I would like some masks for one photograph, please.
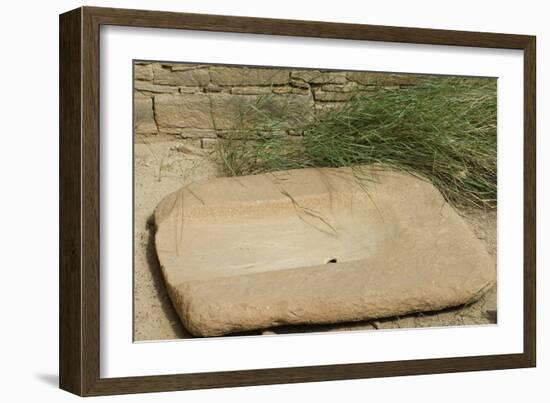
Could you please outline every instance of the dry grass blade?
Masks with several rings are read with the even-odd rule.
[[[407,172],[430,180],[451,204],[496,209],[497,182],[496,161],[496,118],[497,114],[496,93],[496,80],[487,78],[441,77],[430,76],[422,79],[418,85],[396,90],[382,90],[366,96],[356,96],[335,110],[318,117],[305,116],[300,120],[299,105],[289,105],[274,111],[274,103],[263,97],[255,105],[242,109],[241,124],[218,146],[217,155],[226,175],[234,176],[308,167],[331,167],[375,165]],[[298,139],[284,135],[289,126],[285,116],[292,117],[293,129],[302,132],[303,136]]]

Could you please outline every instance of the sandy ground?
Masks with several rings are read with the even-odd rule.
[[[135,173],[134,272],[134,341],[177,339],[191,337],[181,325],[165,289],[154,247],[154,226],[152,222],[152,214],[156,206],[164,196],[188,184],[218,176],[217,168],[208,156],[209,150],[202,149],[197,142],[190,140],[176,140],[172,137],[136,137],[135,152]],[[268,334],[279,333],[337,331],[353,330],[472,325],[496,323],[496,303],[497,295],[496,288],[491,290],[478,301],[468,306],[464,306],[431,313],[419,313],[396,318],[389,318],[373,321],[333,325],[281,327],[251,334]],[[490,254],[496,256],[496,213],[472,209],[460,211],[477,236],[486,246]]]

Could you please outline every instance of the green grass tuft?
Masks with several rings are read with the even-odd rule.
[[[241,123],[219,143],[216,154],[226,175],[235,176],[306,167],[332,167],[377,165],[407,172],[430,180],[442,193],[449,202],[455,205],[496,209],[497,184],[496,161],[496,120],[497,112],[495,79],[430,76],[422,79],[418,85],[393,90],[384,89],[365,96],[356,96],[339,108],[316,117],[298,113],[300,106],[289,104],[274,109],[269,97],[260,98],[256,103],[241,108]],[[288,122],[287,115],[292,117],[294,131],[299,132],[302,136],[287,136]]]

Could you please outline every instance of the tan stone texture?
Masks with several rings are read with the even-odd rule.
[[[210,102],[208,94],[179,94],[175,95],[167,94],[162,94],[154,97],[156,119],[160,127],[174,127],[187,128],[210,129],[214,128],[212,122],[210,111]]]
[[[178,87],[174,86],[164,85],[156,85],[149,81],[136,81],[134,85],[135,89],[141,92],[152,93],[174,93],[178,92]]]
[[[256,85],[275,85],[288,83],[289,79],[289,70],[276,69],[272,68],[259,68],[237,67],[223,67],[217,66],[210,68],[210,72],[212,83],[223,86],[234,85],[243,85],[247,86]]]
[[[297,79],[302,80],[308,83],[315,84],[344,84],[347,82],[346,77],[346,73],[344,72],[323,71],[317,70],[292,70],[290,74],[292,79]]]
[[[352,322],[441,309],[475,301],[494,285],[496,280],[495,262],[464,221],[431,184],[407,174],[369,169],[361,173],[371,176],[365,187],[359,185],[351,169],[303,169],[236,178],[221,178],[189,185],[165,198],[155,210],[156,235],[155,244],[168,292],[185,328],[196,336],[210,336],[282,325]]]
[[[181,70],[174,70],[169,67],[163,65],[155,64],[153,68],[153,74],[154,76],[153,83],[161,85],[186,86],[205,86],[210,82],[209,70],[202,68],[196,68]]]
[[[158,130],[154,118],[152,106],[152,98],[144,96],[139,94],[135,94],[134,103],[134,128],[136,133],[145,134],[157,134]]]
[[[152,64],[134,64],[134,76],[135,80],[143,80],[150,81],[153,79],[153,75]]]
[[[224,130],[233,129],[239,123],[240,111],[248,105],[256,105],[259,98],[253,95],[237,95],[221,93],[197,94],[161,94],[154,97],[155,107],[155,117],[159,127],[169,127]],[[303,119],[310,115],[313,108],[311,97],[299,95],[281,95],[268,99],[257,106],[258,109],[269,108],[271,114],[284,113],[286,118],[285,123],[290,126],[296,123],[296,119]],[[248,108],[248,118],[253,120],[255,115],[262,116],[253,108]],[[288,104],[292,104],[292,108],[287,108]]]

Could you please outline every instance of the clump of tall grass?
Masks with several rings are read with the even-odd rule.
[[[217,152],[223,171],[230,176],[251,174],[305,167],[353,167],[373,164],[410,173],[430,180],[442,193],[449,202],[455,205],[496,208],[496,148],[496,79],[449,77],[425,77],[418,85],[392,90],[380,90],[366,96],[356,96],[337,109],[316,117],[305,116],[302,120],[294,123],[296,131],[302,133],[300,137],[287,136],[285,132],[276,130],[284,127],[284,114],[277,114],[277,119],[272,119],[269,113],[262,112],[262,98],[249,109],[262,119],[246,119],[246,108],[243,109],[242,123],[218,147]]]

